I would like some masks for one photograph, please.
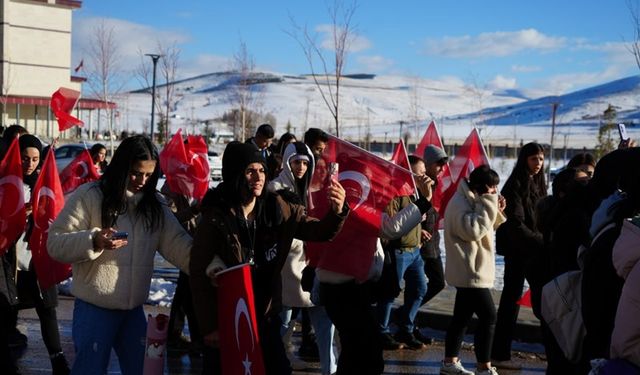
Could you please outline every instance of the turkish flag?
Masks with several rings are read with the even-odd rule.
[[[46,244],[50,225],[62,209],[65,202],[56,164],[53,149],[48,152],[32,193],[32,207],[33,227],[29,242],[36,273],[40,287],[46,289],[70,277],[71,273],[71,265],[58,262],[52,259],[47,252]]]
[[[0,256],[4,255],[8,248],[12,246],[18,239],[25,229],[26,223],[26,210],[24,198],[23,181],[23,175],[20,150],[17,136],[12,142],[4,158],[0,163]]]
[[[75,126],[83,126],[84,122],[72,116],[71,113],[79,99],[80,95],[80,91],[78,91],[62,87],[53,93],[50,106],[58,122],[59,127],[59,131],[63,131]]]
[[[186,146],[183,142],[180,129],[165,146],[160,154],[160,166],[166,176],[171,191],[180,194],[200,200],[204,197],[209,187],[210,172],[207,153],[207,146],[202,136],[188,136]]]
[[[338,164],[338,179],[346,191],[346,199],[351,209],[341,231],[331,243],[307,243],[306,253],[311,265],[327,270],[350,275],[361,281],[366,280],[372,262],[381,225],[381,216],[389,202],[395,197],[415,194],[412,175],[410,171],[379,157],[343,140],[330,136],[322,158],[318,161],[310,189],[308,209],[310,216],[322,218],[331,208],[325,192],[331,179],[322,178],[323,165]],[[313,183],[324,180],[324,184]]]
[[[85,183],[97,180],[101,177],[100,176],[94,165],[92,158],[88,150],[85,149],[79,154],[64,168],[60,174],[60,179],[63,193],[68,194],[74,191],[76,188]]]
[[[434,121],[431,121],[427,128],[423,137],[420,142],[417,146],[414,155],[418,156],[418,157],[422,158],[424,153],[425,148],[429,145],[434,145],[442,149],[443,149],[443,145],[436,126]]]
[[[454,158],[449,164],[451,183],[448,187],[443,187],[445,189],[441,197],[439,210],[441,217],[444,217],[444,212],[449,201],[457,190],[460,180],[468,177],[471,172],[478,166],[483,165],[489,165],[489,161],[480,137],[476,128],[474,128],[456,154]]]
[[[248,374],[261,375],[265,373],[256,317],[254,297],[251,275],[251,267],[247,264],[242,264],[227,269],[217,274],[218,292],[218,320],[222,373],[230,375],[243,375]]]
[[[402,139],[401,138],[395,148],[391,158],[391,162],[401,167],[406,169],[411,172],[411,167],[408,158],[408,154],[406,148]],[[415,181],[412,173],[412,181],[415,193],[417,193],[415,186]],[[416,197],[417,199],[417,194]]]
[[[517,304],[523,306],[531,308],[532,306],[531,297],[531,293],[530,289],[528,289],[517,302]]]
[[[440,215],[440,219],[439,226],[442,227],[444,215],[444,211],[447,203],[455,191],[455,188],[453,191],[449,190],[454,183],[449,166],[449,162],[443,166],[443,170],[438,178],[437,184],[433,192],[431,203],[433,207]],[[434,121],[431,121],[421,141],[413,154],[423,159],[424,149],[429,145],[433,145],[444,150],[444,147]],[[445,204],[442,204],[443,200]]]

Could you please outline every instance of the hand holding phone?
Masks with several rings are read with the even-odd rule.
[[[333,162],[329,163],[329,183],[332,182],[338,182],[339,174],[339,164],[336,162]]]
[[[111,235],[111,239],[115,240],[120,239],[127,239],[128,237],[128,232],[123,231],[120,231],[116,232]]]
[[[629,138],[627,133],[625,124],[621,123],[617,125],[619,126],[618,127],[620,138],[621,141],[627,141]]]

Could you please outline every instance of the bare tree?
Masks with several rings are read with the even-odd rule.
[[[486,84],[481,84],[477,75],[471,74],[469,81],[465,89],[470,95],[473,99],[473,106],[477,113],[476,126],[482,136],[482,131],[485,128],[484,123],[484,100],[486,93]]]
[[[156,110],[160,115],[160,120],[158,129],[159,133],[159,142],[162,143],[168,141],[170,133],[170,112],[174,111],[178,100],[179,99],[175,89],[175,83],[179,66],[180,55],[181,51],[177,46],[175,41],[168,45],[159,40],[156,42],[156,53],[162,56],[159,61],[160,76],[165,82],[156,93],[156,99],[155,104]],[[143,85],[149,89],[149,93],[151,94],[153,67],[148,58],[143,51],[139,49],[138,53],[141,61],[136,69],[136,75]]]
[[[113,125],[113,113],[114,109],[109,105],[123,88],[125,82],[124,77],[124,72],[121,68],[120,63],[121,54],[120,56],[119,46],[116,42],[113,26],[109,26],[103,21],[96,25],[92,33],[90,47],[87,52],[88,58],[87,82],[92,95],[105,103],[105,112],[109,127],[110,148],[113,155],[114,149],[113,138],[114,132]]]
[[[333,63],[331,67],[323,51],[323,46],[317,42],[317,35],[309,31],[307,27],[301,27],[291,18],[293,30],[286,32],[298,42],[304,53],[310,68],[312,78],[332,116],[335,123],[335,135],[339,137],[339,108],[340,84],[350,45],[356,35],[354,26],[352,24],[352,19],[357,7],[355,0],[345,7],[341,0],[334,0],[333,6],[328,6],[328,12],[331,19],[331,47],[333,51]],[[322,67],[321,72],[317,72],[318,63]]]
[[[243,143],[247,137],[249,124],[253,122],[251,118],[252,108],[255,103],[255,97],[252,89],[255,64],[252,56],[248,51],[246,43],[241,40],[238,51],[234,55],[233,65],[234,64],[233,70],[238,76],[234,91],[232,95],[232,99],[240,110],[240,131],[233,130]]]
[[[15,76],[12,73],[12,64],[9,58],[2,64],[2,68],[0,71],[0,82],[2,89],[0,95],[0,103],[2,107],[2,112],[0,118],[0,125],[5,126],[5,117],[7,114],[7,105],[9,97]]]
[[[640,70],[640,7],[637,1],[627,0],[627,6],[629,10],[631,18],[634,34],[633,39],[628,46],[628,48],[635,58],[636,64]]]

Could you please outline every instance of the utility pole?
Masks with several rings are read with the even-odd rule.
[[[555,125],[557,109],[559,104],[557,102],[553,102],[555,103],[552,103],[552,127],[551,131],[550,150],[549,160],[548,167],[549,172],[547,178],[548,183],[550,180],[551,166],[553,158],[554,146]]]
[[[153,144],[154,136],[154,127],[155,105],[156,78],[157,64],[159,58],[163,55],[155,54],[144,54],[147,56],[151,57],[153,64],[152,92],[151,116],[150,133],[150,138]]]

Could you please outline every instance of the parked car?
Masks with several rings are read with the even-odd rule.
[[[93,146],[93,143],[87,143],[86,145],[83,143],[74,143],[72,144],[66,144],[62,145],[55,149],[55,153],[56,163],[58,171],[61,171],[86,148],[89,149]]]
[[[217,152],[213,151],[208,151],[208,159],[210,171],[211,179],[214,180],[222,180],[222,159]]]

